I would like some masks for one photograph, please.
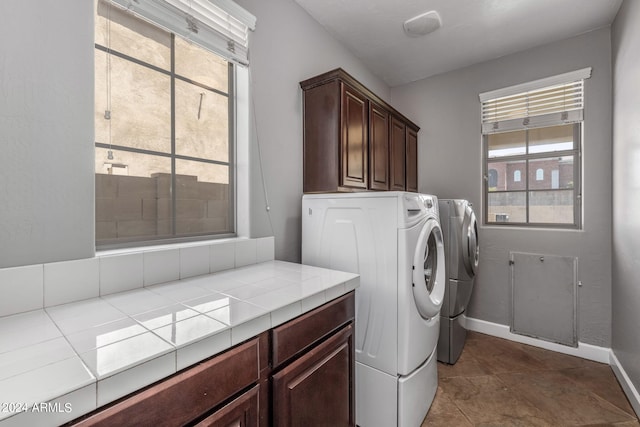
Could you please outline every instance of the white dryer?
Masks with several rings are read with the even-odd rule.
[[[440,335],[438,345],[437,359],[442,362],[453,364],[457,361],[463,349],[466,338],[465,318],[464,314],[472,293],[475,275],[478,267],[479,249],[477,222],[471,203],[462,199],[440,199],[439,204],[440,219],[443,230],[447,260],[447,280],[445,290],[444,302],[440,314]]]
[[[360,275],[360,286],[356,291],[356,422],[360,427],[419,426],[428,411],[437,389],[436,348],[439,332],[439,313],[443,299],[446,278],[443,236],[438,217],[438,202],[435,196],[401,192],[369,192],[365,193],[319,194],[302,196],[302,263],[356,273]]]

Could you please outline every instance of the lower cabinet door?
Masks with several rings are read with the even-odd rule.
[[[322,343],[312,349],[272,376],[273,394],[273,416],[274,426],[282,427],[337,426],[355,426],[354,365],[353,326],[349,324]]]
[[[211,426],[220,427],[258,427],[259,390],[260,386],[256,385],[251,389],[197,424],[198,427],[207,427]]]

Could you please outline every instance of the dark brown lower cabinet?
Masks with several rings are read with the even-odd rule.
[[[259,396],[259,390],[260,386],[256,385],[250,390],[246,392],[231,402],[200,422],[195,425],[198,427],[249,427],[258,426]]]
[[[329,426],[355,426],[354,409],[353,382],[354,378],[353,349],[353,326],[349,324],[322,343],[294,361],[273,376],[273,417],[275,426],[290,427]]]
[[[354,426],[355,410],[353,324],[355,312],[353,291],[313,310],[261,334],[220,354],[184,370],[168,378],[69,423],[75,426],[119,426],[151,427],[166,426],[266,427],[271,426]]]

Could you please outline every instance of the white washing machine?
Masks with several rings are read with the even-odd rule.
[[[472,293],[475,275],[478,267],[479,253],[479,247],[476,218],[471,205],[467,200],[459,199],[440,199],[439,204],[440,220],[443,231],[447,261],[446,265],[447,277],[444,300],[440,315],[440,335],[438,345],[437,359],[442,362],[453,364],[457,361],[463,349],[466,338],[465,311]]]
[[[322,194],[304,195],[302,203],[302,263],[356,273],[360,275],[360,286],[356,291],[356,423],[361,427],[419,426],[427,413],[437,390],[436,348],[439,332],[439,313],[443,299],[446,278],[443,236],[438,217],[438,202],[435,196],[401,192],[368,192],[362,193]]]

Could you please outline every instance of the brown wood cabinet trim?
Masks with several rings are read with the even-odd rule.
[[[259,380],[259,338],[255,338],[207,361],[201,363],[142,391],[105,409],[100,409],[92,415],[78,422],[76,426],[173,426],[182,425],[200,416],[225,400]]]
[[[305,421],[330,418],[333,425],[340,425],[355,426],[355,387],[354,383],[355,373],[355,359],[353,341],[353,323],[349,324],[316,347],[309,351],[281,370],[273,375],[273,420],[275,426],[284,427],[306,424]],[[316,407],[306,407],[303,412],[292,401],[291,397],[301,385],[304,393],[309,394],[318,400],[317,394],[308,386],[304,387],[303,383],[332,361],[344,362],[348,363],[347,372],[342,372],[341,376],[346,374],[346,387],[333,390],[336,385],[327,379],[326,387],[316,391],[321,393],[327,391],[337,397],[345,394],[349,396],[346,408],[343,408],[347,414],[335,412],[336,408],[328,407],[324,405]],[[336,421],[341,415],[347,418]],[[317,425],[326,425],[324,422]],[[329,417],[326,411],[330,412]]]
[[[377,103],[383,106],[393,114],[399,117],[418,133],[420,128],[414,123],[357,80],[341,68],[338,68],[300,82],[300,85],[303,90],[307,90],[314,87],[322,85],[334,79],[340,79],[362,93],[368,98]]]
[[[355,295],[353,291],[292,320],[285,324],[272,329],[272,340],[273,352],[272,361],[274,369],[278,367],[329,334],[348,322],[353,320],[355,316]]]

